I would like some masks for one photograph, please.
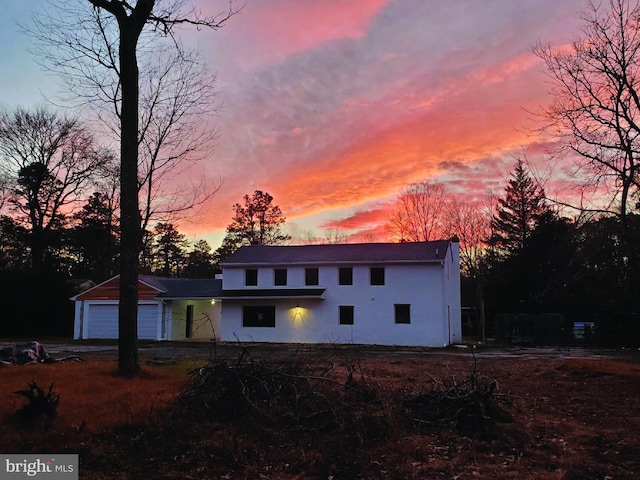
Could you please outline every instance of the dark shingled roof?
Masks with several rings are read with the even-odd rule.
[[[450,240],[441,240],[437,241],[410,243],[382,243],[348,244],[311,245],[295,246],[243,246],[223,262],[222,266],[264,265],[322,264],[392,263],[439,262],[443,260],[449,246]]]
[[[161,291],[157,298],[175,299],[180,298],[190,299],[201,298],[220,298],[222,291],[222,280],[216,279],[200,279],[172,278],[158,277],[146,275],[140,275],[139,280]]]

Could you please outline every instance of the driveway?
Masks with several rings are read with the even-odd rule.
[[[623,355],[638,355],[639,351],[592,348],[580,348],[562,349],[558,347],[482,347],[473,349],[466,346],[454,346],[446,348],[398,347],[371,345],[329,344],[276,344],[224,342],[158,342],[140,341],[139,352],[142,361],[171,359],[178,360],[192,359],[205,361],[210,358],[219,357],[236,357],[244,350],[257,357],[290,356],[321,354],[336,355],[393,356],[456,355],[471,355],[475,353],[476,357],[533,358],[599,358]],[[118,351],[117,341],[65,341],[58,338],[51,341],[44,339],[40,340],[51,357],[58,358],[74,355],[89,357],[117,357]],[[18,339],[16,342],[0,341],[0,347],[21,343]]]

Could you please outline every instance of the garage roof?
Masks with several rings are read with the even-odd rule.
[[[220,298],[222,290],[222,281],[218,279],[198,279],[176,278],[157,277],[149,275],[139,275],[139,300],[168,299],[206,299]],[[119,297],[120,278],[116,276],[76,295],[70,300],[104,300],[117,301]]]

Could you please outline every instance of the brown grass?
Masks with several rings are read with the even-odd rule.
[[[513,423],[501,424],[497,430],[485,436],[463,435],[448,427],[416,428],[402,415],[398,405],[405,399],[440,385],[444,381],[462,381],[473,369],[473,358],[462,354],[364,354],[343,352],[333,359],[337,370],[356,367],[376,389],[382,408],[353,420],[353,428],[314,432],[289,429],[267,424],[216,418],[207,410],[189,411],[175,407],[174,399],[185,387],[191,365],[145,366],[144,376],[131,380],[114,377],[115,362],[98,358],[84,362],[0,368],[0,451],[80,453],[81,478],[102,479],[174,478],[179,479],[375,479],[539,479],[543,480],[640,479],[640,363],[637,355],[590,358],[526,358],[478,357],[477,368],[482,378],[496,379],[500,392],[514,395]],[[46,388],[53,381],[61,399],[57,417],[49,426],[27,431],[10,419],[25,399],[10,392],[25,387],[31,379]],[[309,354],[305,361],[328,361]]]
[[[156,410],[164,410],[171,404],[186,381],[184,372],[145,367],[139,377],[132,379],[126,379],[115,376],[117,366],[114,361],[92,360],[85,363],[32,364],[23,366],[8,366],[0,369],[1,386],[0,417],[4,422],[10,422],[12,415],[25,402],[25,398],[11,393],[26,387],[29,381],[34,381],[44,389],[54,382],[54,390],[61,398],[55,423],[55,429],[62,431],[82,431],[86,433],[102,432],[120,426],[131,424],[145,424],[156,421]],[[10,447],[10,440],[5,437],[0,441],[4,451]]]

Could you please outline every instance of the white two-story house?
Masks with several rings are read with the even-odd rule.
[[[459,244],[455,239],[415,243],[382,243],[293,246],[252,246],[242,247],[223,262],[221,339],[225,341],[292,342],[309,343],[350,343],[439,347],[461,342],[461,318]]]

